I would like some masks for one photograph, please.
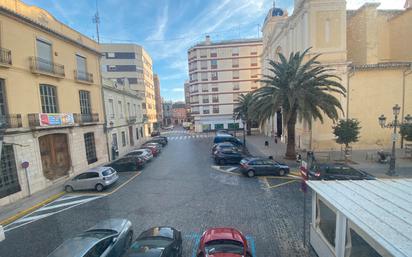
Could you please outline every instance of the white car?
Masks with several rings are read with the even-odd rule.
[[[153,159],[153,155],[151,151],[148,149],[136,149],[138,150],[134,150],[126,154],[126,156],[136,156],[144,158],[147,161],[149,161]]]
[[[164,126],[164,130],[173,130],[174,128],[174,127],[172,124],[171,126],[165,127]]]

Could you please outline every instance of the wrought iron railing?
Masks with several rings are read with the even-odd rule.
[[[64,77],[65,75],[64,65],[59,64],[43,59],[39,57],[30,57],[31,63],[30,69],[31,67],[32,72],[37,73],[49,73],[47,74],[55,75],[60,77]]]
[[[18,128],[22,127],[22,121],[21,114],[9,114],[5,115],[0,115],[0,128],[4,128],[2,129],[9,128]]]
[[[94,74],[90,73],[84,71],[76,70],[74,72],[74,76],[77,81],[81,81],[86,82],[93,83],[93,75]]]
[[[3,48],[0,48],[0,62],[1,64],[12,65],[11,51],[7,49]]]
[[[127,118],[127,122],[128,124],[132,124],[136,123],[137,119],[137,117],[135,116],[128,116]]]
[[[74,122],[78,124],[92,123],[99,122],[99,115],[98,113],[82,114],[76,113],[78,114],[74,114]]]

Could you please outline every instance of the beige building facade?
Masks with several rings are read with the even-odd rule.
[[[101,63],[102,76],[106,79],[116,80],[118,83],[129,84],[131,89],[137,91],[144,93],[144,100],[142,103],[142,108],[144,113],[145,127],[145,135],[150,134],[157,122],[155,91],[153,78],[152,61],[150,56],[143,47],[135,44],[102,44],[100,45],[103,56]]]
[[[296,0],[293,14],[289,16],[284,10],[275,7],[270,10],[266,18],[262,29],[263,35],[262,69],[264,74],[269,74],[267,59],[277,59],[277,53],[281,52],[287,56],[292,52],[303,51],[312,46],[309,57],[321,53],[320,62],[335,70],[333,73],[341,78],[341,82],[347,91],[347,97],[337,96],[344,110],[340,118],[354,118],[359,120],[362,126],[359,143],[353,144],[353,148],[363,149],[374,148],[389,148],[391,141],[391,131],[380,127],[377,118],[382,114],[392,119],[392,108],[396,103],[401,106],[401,118],[405,117],[407,113],[412,113],[412,78],[411,74],[412,50],[412,45],[402,42],[412,42],[412,10],[378,10],[379,3],[367,3],[357,10],[347,10],[345,0],[310,0],[304,1]],[[326,119],[323,124],[318,121],[312,121],[312,130],[307,122],[298,124],[296,130],[297,138],[297,147],[303,149],[322,150],[339,150],[340,146],[335,143],[332,128],[333,124],[330,120]],[[276,116],[268,120],[261,129],[265,134],[270,135],[274,132],[284,138],[285,130],[282,126],[281,109]]]
[[[188,50],[189,80],[189,90],[190,114],[194,121],[195,131],[199,132],[222,129],[231,129],[242,128],[242,122],[238,120],[233,120],[233,110],[238,101],[239,95],[247,93],[255,89],[260,85],[256,82],[260,79],[260,58],[262,47],[262,41],[257,39],[233,40],[214,42],[207,36],[205,41],[197,44]]]
[[[153,79],[155,92],[155,96],[156,114],[157,126],[154,128],[156,129],[162,126],[163,116],[163,108],[161,95],[160,84],[160,80],[158,75],[156,74],[154,74]]]
[[[107,149],[103,126],[104,121],[100,77],[98,46],[96,42],[61,23],[45,10],[33,6],[29,6],[17,0],[0,0],[0,109],[1,125],[5,130],[4,141],[1,158],[0,181],[0,206],[10,203],[58,183],[80,172],[107,162]]]

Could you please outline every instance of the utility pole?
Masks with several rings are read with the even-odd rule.
[[[96,31],[97,41],[100,45],[99,29],[100,19],[98,9],[98,4],[97,0],[96,1],[96,12],[93,18],[93,23],[97,24],[96,25]]]

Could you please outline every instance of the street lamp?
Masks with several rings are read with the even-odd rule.
[[[400,112],[401,107],[397,104],[391,109],[393,110],[394,120],[391,122],[387,124],[386,123],[387,118],[382,114],[382,115],[378,117],[379,125],[383,128],[393,128],[392,141],[392,150],[391,157],[389,165],[389,169],[387,173],[388,175],[392,176],[396,175],[395,171],[396,155],[395,146],[396,148],[397,132],[397,127],[403,125],[403,123],[399,122],[398,120],[398,116]],[[412,116],[408,114],[405,118],[405,124],[409,124],[412,123]]]

